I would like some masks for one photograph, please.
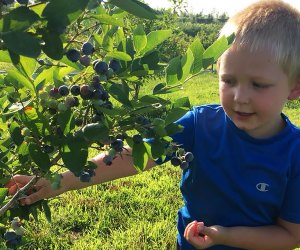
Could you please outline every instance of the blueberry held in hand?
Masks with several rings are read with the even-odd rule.
[[[111,165],[113,160],[113,156],[109,155],[105,155],[103,159],[103,162],[108,166],[110,166]]]
[[[121,139],[117,139],[111,143],[111,147],[117,152],[122,152],[123,148],[123,144],[124,145],[122,140]]]
[[[190,162],[194,159],[194,155],[190,152],[187,152],[184,156],[186,162]]]
[[[178,157],[173,157],[171,160],[171,164],[174,166],[180,166],[180,165],[182,162],[180,158]]]

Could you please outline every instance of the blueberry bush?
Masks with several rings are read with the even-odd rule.
[[[129,25],[128,15],[134,15],[139,18],[152,20],[161,18],[159,13],[138,0],[111,0],[103,2],[99,0],[42,0],[38,1],[18,0],[0,0],[0,63],[7,66],[0,74],[0,221],[0,239],[5,241],[8,248],[15,248],[22,245],[22,241],[25,236],[21,220],[28,220],[31,215],[37,219],[39,211],[43,211],[51,222],[51,216],[47,201],[41,201],[33,205],[24,207],[18,205],[18,200],[34,191],[33,187],[38,178],[43,177],[50,180],[54,189],[59,187],[61,177],[59,173],[62,168],[70,169],[82,182],[89,182],[94,175],[95,166],[88,158],[90,149],[106,152],[104,161],[107,166],[111,165],[115,156],[123,151],[125,145],[131,146],[134,165],[138,171],[143,171],[149,157],[156,159],[173,155],[172,163],[186,169],[194,156],[173,143],[169,136],[184,129],[174,122],[191,108],[187,96],[171,102],[163,97],[166,92],[179,91],[183,84],[217,59],[229,45],[229,39],[223,37],[217,40],[212,46],[205,50],[198,39],[192,42],[185,54],[172,59],[167,63],[160,63],[160,55],[157,49],[162,43],[172,36],[172,30],[156,30],[146,33],[141,24]],[[158,78],[157,84],[150,93],[141,96],[140,91],[147,83],[147,78],[162,74],[166,77]],[[35,176],[24,188],[11,178],[16,174],[23,174]],[[143,138],[151,138],[151,144],[146,142]]]

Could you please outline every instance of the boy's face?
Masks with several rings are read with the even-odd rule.
[[[284,123],[281,117],[281,113],[284,105],[291,91],[287,76],[283,71],[280,66],[273,61],[272,55],[265,51],[251,52],[246,49],[236,50],[233,46],[223,54],[220,60],[219,71],[219,90],[221,103],[225,111],[237,127],[243,130],[253,137],[258,138],[266,138],[275,135],[284,127]]]

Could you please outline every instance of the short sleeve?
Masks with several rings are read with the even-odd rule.
[[[172,135],[173,141],[177,143],[181,147],[185,149],[185,151],[192,151],[194,140],[194,136],[195,118],[195,114],[194,110],[187,112],[185,115],[175,122],[178,124],[182,125],[184,129],[183,130],[182,132]]]

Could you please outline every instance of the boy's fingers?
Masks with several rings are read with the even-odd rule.
[[[40,200],[41,200],[41,191],[36,191],[38,192],[35,192],[27,196],[26,198],[22,199],[19,201],[21,205],[30,205]]]
[[[187,238],[188,238],[190,234],[193,227],[193,224],[194,226],[197,222],[198,221],[194,221],[190,223],[186,226],[184,233],[184,237]]]

